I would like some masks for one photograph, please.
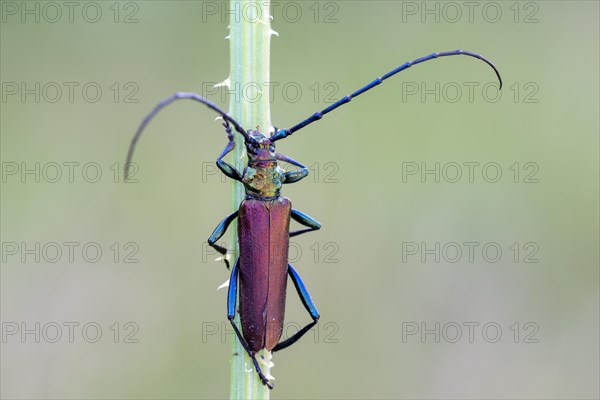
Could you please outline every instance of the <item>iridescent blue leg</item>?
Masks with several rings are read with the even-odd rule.
[[[216,243],[225,233],[229,226],[237,217],[239,211],[236,211],[225,218],[224,218],[214,230],[208,239],[208,244],[221,254],[228,270],[230,266],[229,262],[226,257],[227,253],[227,249],[226,248],[216,244]]]
[[[284,175],[285,178],[283,182],[285,184],[294,183],[299,181],[308,175],[309,171],[307,167],[299,162],[291,158],[280,153],[276,153],[276,159],[296,166],[301,169],[286,172]]]
[[[297,236],[301,234],[320,229],[322,225],[317,221],[308,215],[292,208],[291,214],[291,218],[297,222],[303,225],[309,227],[306,229],[302,229],[290,232],[289,237]]]
[[[227,306],[228,318],[235,332],[238,339],[252,360],[256,370],[261,380],[270,390],[273,386],[262,372],[255,355],[250,349],[246,341],[234,321],[235,315],[239,269],[239,257],[235,263],[231,273],[228,292]]]
[[[502,86],[502,80],[499,72],[493,63],[482,56],[468,51],[459,50],[438,52],[407,62],[382,76],[377,78],[372,82],[351,94],[346,96],[330,106],[316,113],[299,123],[288,129],[279,130],[269,138],[273,142],[284,138],[290,135],[315,121],[320,120],[324,115],[349,102],[354,98],[380,84],[386,79],[414,65],[433,59],[446,56],[463,55],[473,57],[483,61],[489,65],[495,72],[500,84],[500,90]]]
[[[313,321],[289,338],[277,344],[273,349],[274,352],[288,347],[297,341],[317,323],[320,316],[302,280],[291,264],[288,264],[288,273],[294,284],[301,300],[305,308],[309,313],[313,320]]]
[[[216,163],[219,169],[228,177],[237,181],[242,181],[242,174],[233,166],[222,160],[227,154],[233,150],[235,146],[234,137],[230,126],[227,120],[223,123],[227,134],[229,142],[224,149],[217,159]]]

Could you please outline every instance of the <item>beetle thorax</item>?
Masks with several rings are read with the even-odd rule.
[[[274,197],[279,196],[284,177],[284,172],[276,162],[262,162],[248,165],[244,171],[242,181],[245,187],[246,193],[249,195],[260,197]]]
[[[284,178],[284,170],[278,166],[274,144],[258,130],[249,130],[248,133],[250,140],[246,142],[248,158],[248,165],[244,171],[242,181],[245,187],[247,195],[262,197],[274,197],[279,196]]]

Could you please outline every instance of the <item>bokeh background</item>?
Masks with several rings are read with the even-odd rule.
[[[274,6],[272,52],[272,119],[276,126],[288,127],[405,61],[437,51],[460,48],[482,53],[497,64],[506,82],[499,99],[492,71],[482,63],[466,57],[444,58],[413,68],[279,144],[277,149],[311,166],[311,176],[284,189],[296,207],[322,222],[323,230],[294,239],[293,259],[323,317],[315,330],[291,349],[275,355],[276,399],[440,398],[591,399],[599,397],[598,135],[599,4],[592,1],[474,2],[471,10],[461,2],[339,1],[278,3]],[[226,139],[213,114],[196,104],[181,102],[160,114],[138,146],[136,182],[125,184],[119,174],[132,133],[157,101],[176,91],[197,91],[226,108],[230,97],[211,86],[227,77],[229,66],[226,3],[191,1],[75,2],[71,16],[66,5],[41,2],[2,1],[1,44],[2,267],[1,272],[1,397],[8,399],[180,399],[228,397],[231,330],[226,324],[225,291],[215,291],[229,276],[206,247],[205,240],[230,209],[230,184],[213,171],[214,162]],[[309,319],[291,289],[286,324],[290,332]],[[440,177],[421,172],[438,167]]]

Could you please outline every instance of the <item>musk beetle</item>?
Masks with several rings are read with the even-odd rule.
[[[264,384],[272,388],[271,382],[265,377],[256,359],[256,353],[262,349],[277,351],[292,345],[317,323],[319,314],[305,286],[297,272],[288,262],[288,246],[290,237],[320,229],[320,223],[306,214],[292,208],[290,200],[280,195],[282,184],[296,183],[308,175],[308,168],[295,160],[275,151],[275,142],[285,138],[381,83],[386,79],[414,65],[440,57],[459,55],[474,57],[488,64],[495,71],[501,89],[502,80],[498,70],[490,61],[480,55],[466,51],[457,50],[437,53],[407,62],[288,129],[276,129],[269,138],[259,130],[245,130],[241,125],[218,106],[197,94],[180,92],[161,101],[143,121],[132,139],[125,166],[126,177],[136,144],[145,127],[160,110],[177,100],[188,99],[202,103],[220,115],[229,141],[215,163],[226,176],[243,184],[246,194],[237,211],[222,220],[208,239],[209,245],[222,254],[228,270],[230,266],[226,257],[227,249],[217,244],[231,223],[238,217],[239,256],[231,271],[227,301],[228,318],[239,340],[252,359],[257,372]],[[288,275],[293,283],[304,306],[312,318],[311,322],[286,340],[279,342],[283,328],[287,280]],[[235,148],[233,129],[242,135],[247,151],[248,163],[242,173],[222,159]],[[239,291],[240,330],[234,321],[235,309]],[[290,218],[306,227],[289,233]],[[287,172],[279,167],[279,161],[293,165],[298,168]]]

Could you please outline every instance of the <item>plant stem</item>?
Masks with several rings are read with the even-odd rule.
[[[230,88],[232,95],[229,114],[246,129],[255,129],[258,125],[263,134],[268,133],[271,128],[269,90],[262,90],[270,79],[270,12],[267,1],[231,0],[230,5],[230,63]],[[230,398],[235,400],[244,399],[269,399],[269,389],[261,382],[250,358],[236,337],[232,345],[231,380]],[[233,154],[233,165],[240,166],[245,147],[241,135],[236,135],[236,144]],[[243,186],[234,180],[232,190],[232,205],[235,211],[244,197]],[[235,242],[234,261],[238,254],[237,223],[233,230],[233,244]],[[260,363],[265,375],[270,376],[268,365]],[[236,312],[236,323],[239,323],[239,316]]]

